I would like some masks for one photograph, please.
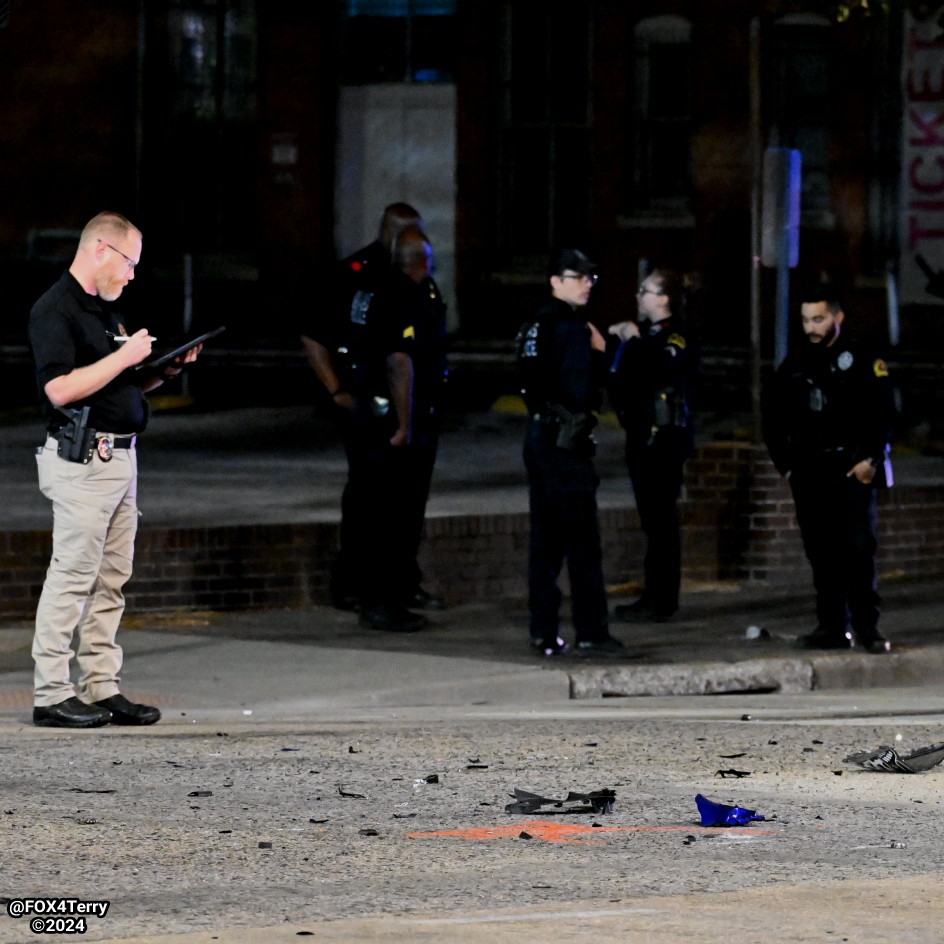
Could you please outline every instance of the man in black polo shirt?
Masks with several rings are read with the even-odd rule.
[[[181,371],[180,364],[166,365],[161,372],[134,370],[151,352],[153,339],[145,328],[129,335],[118,315],[101,304],[116,300],[133,277],[142,249],[141,232],[118,213],[100,213],[85,226],[71,268],[35,304],[29,316],[29,339],[36,366],[38,389],[48,432],[46,443],[36,451],[40,489],[54,506],[53,551],[37,611],[33,650],[35,666],[33,722],[38,726],[95,727],[107,724],[152,724],[161,718],[158,708],[132,703],[118,692],[122,652],[115,639],[124,606],[123,586],[131,575],[134,539],[137,525],[135,436],[147,425],[148,411],[144,393]],[[74,686],[70,678],[73,637],[78,633],[78,680]],[[200,351],[197,347],[178,360],[191,363]]]

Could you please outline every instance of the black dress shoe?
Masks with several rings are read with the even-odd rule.
[[[809,634],[796,638],[796,646],[801,649],[824,650],[849,650],[855,648],[855,641],[851,633],[828,633],[818,630]]]
[[[105,707],[89,705],[72,696],[64,701],[51,706],[33,707],[33,723],[37,726],[80,728],[98,727],[108,724],[112,719],[111,712]]]
[[[410,597],[404,601],[405,605],[408,609],[417,609],[440,610],[447,608],[445,602],[440,598],[434,596],[420,586]]]
[[[359,621],[362,626],[389,632],[414,632],[423,629],[428,623],[425,617],[410,612],[404,608],[384,605],[362,609]]]
[[[110,697],[94,703],[95,706],[108,710],[111,714],[111,723],[122,725],[148,725],[156,723],[162,717],[159,708],[133,703],[119,693]]]
[[[875,654],[882,654],[891,652],[892,648],[891,642],[879,633],[875,633],[866,637],[860,636],[860,641],[864,649],[870,653]]]
[[[600,640],[585,640],[577,642],[575,648],[576,654],[588,656],[600,655],[604,656],[613,655],[626,655],[626,651],[622,642],[612,636],[608,636]]]

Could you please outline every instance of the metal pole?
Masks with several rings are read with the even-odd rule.
[[[760,305],[761,299],[761,207],[762,139],[760,87],[760,20],[755,16],[750,24],[749,51],[751,190],[751,262],[750,285],[750,353],[752,420],[752,436],[754,443],[760,443],[762,439],[761,388],[761,370],[762,366]]]

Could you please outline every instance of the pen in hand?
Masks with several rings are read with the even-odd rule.
[[[117,343],[124,342],[130,340],[130,336],[124,335],[119,335],[114,333],[110,331],[106,331],[106,335],[111,338]],[[158,339],[155,337],[149,337],[152,343]]]

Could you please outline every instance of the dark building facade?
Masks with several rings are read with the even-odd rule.
[[[423,210],[438,248],[454,333],[472,347],[509,339],[542,288],[541,267],[548,245],[561,241],[583,244],[603,265],[592,316],[605,324],[632,314],[634,289],[647,263],[670,262],[692,275],[694,319],[707,346],[744,353],[751,343],[751,306],[759,306],[762,351],[770,357],[775,272],[756,264],[761,157],[768,147],[798,150],[802,156],[799,262],[790,280],[827,277],[842,283],[858,324],[874,337],[927,353],[943,346],[939,271],[944,267],[944,6],[889,0],[885,4],[728,0],[592,0],[580,6],[555,0],[538,5],[507,0],[352,0],[306,4],[264,4],[249,0],[89,0],[81,5],[13,0],[0,33],[0,141],[5,198],[0,203],[0,259],[16,302],[1,334],[12,359],[28,302],[66,258],[76,229],[99,208],[118,208],[139,223],[145,234],[144,288],[127,295],[156,329],[171,330],[189,305],[196,327],[227,323],[230,350],[294,350],[298,315],[317,307],[327,265],[353,242],[368,240],[384,202],[405,198]]]

